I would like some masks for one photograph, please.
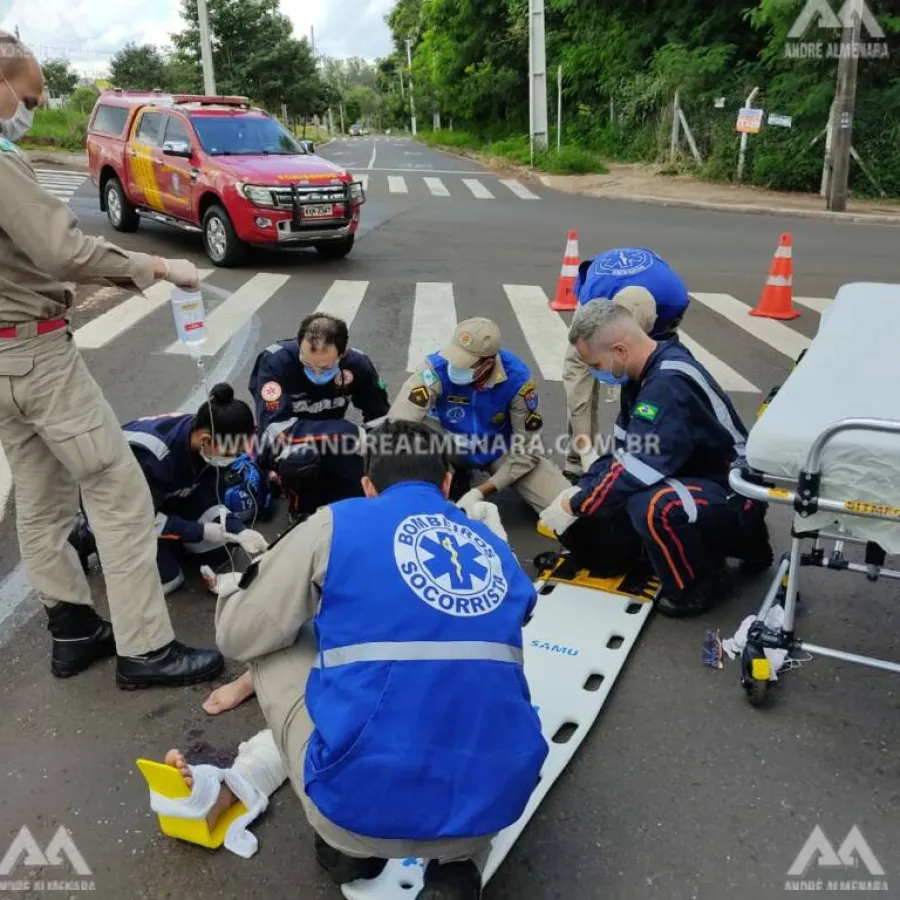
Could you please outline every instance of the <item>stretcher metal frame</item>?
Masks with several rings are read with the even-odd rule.
[[[886,554],[878,544],[852,535],[850,530],[839,524],[836,533],[819,529],[808,531],[798,530],[796,520],[792,526],[790,550],[783,556],[755,621],[751,626],[743,653],[741,683],[751,704],[761,706],[769,695],[771,664],[764,652],[765,648],[787,650],[789,655],[804,652],[900,674],[900,662],[887,661],[826,647],[800,640],[795,633],[796,608],[800,598],[798,586],[800,568],[806,566],[862,573],[873,583],[881,577],[900,580],[900,572],[885,567]],[[900,421],[874,418],[847,418],[835,422],[824,429],[812,443],[803,469],[796,480],[755,471],[743,460],[731,470],[728,480],[732,489],[748,498],[792,507],[801,519],[822,511],[841,515],[895,522],[900,526],[900,508],[854,499],[839,501],[821,496],[822,458],[826,446],[837,435],[851,431],[884,433],[900,437]],[[865,564],[849,562],[844,555],[844,543],[865,545]],[[766,616],[775,603],[784,606],[783,626],[776,629],[764,625]],[[800,552],[803,540],[813,540],[810,552]],[[834,548],[826,554],[824,541],[834,541]],[[794,488],[780,487],[777,483],[790,485]]]

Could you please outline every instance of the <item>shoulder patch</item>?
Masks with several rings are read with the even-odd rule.
[[[643,419],[650,422],[654,422],[658,416],[659,412],[659,408],[658,407],[648,403],[640,402],[633,409],[633,416]]]
[[[386,386],[385,383],[383,379],[379,377],[377,380],[377,387],[382,390],[386,390]]]
[[[17,152],[16,146],[5,137],[0,137],[0,151],[5,152]]]
[[[282,395],[282,388],[280,384],[274,381],[269,381],[261,388],[261,396],[264,401],[271,402],[276,402]]]
[[[420,385],[413,388],[408,395],[409,402],[418,407],[424,409],[429,406],[430,395],[427,386]]]
[[[354,381],[354,376],[352,370],[348,369],[341,369],[334,381],[335,385],[338,387],[348,388]]]
[[[536,412],[531,412],[526,417],[524,424],[525,430],[529,432],[533,432],[541,429],[543,425],[542,416]]]
[[[491,420],[493,424],[502,424],[506,419],[506,413],[502,411],[497,413],[493,416]]]
[[[436,379],[434,374],[430,368],[427,368],[423,370],[421,377],[423,382],[425,386],[429,386],[433,384]]]

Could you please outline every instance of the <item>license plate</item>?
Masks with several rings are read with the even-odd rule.
[[[328,218],[333,217],[333,205],[308,205],[301,207],[301,212],[302,218],[308,219],[315,218]]]

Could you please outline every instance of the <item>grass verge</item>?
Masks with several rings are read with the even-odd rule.
[[[417,135],[424,143],[444,149],[473,151],[487,157],[521,166],[531,166],[530,142],[528,135],[511,137],[498,141],[485,141],[473,134],[463,131],[438,130],[421,132]],[[535,153],[534,168],[549,174],[565,175],[586,174],[605,174],[609,172],[598,153],[575,145],[563,145],[558,149],[552,148],[542,153]]]

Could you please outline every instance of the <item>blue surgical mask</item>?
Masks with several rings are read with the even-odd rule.
[[[336,365],[320,373],[314,371],[308,367],[304,365],[304,372],[307,378],[313,383],[317,385],[324,385],[334,380],[340,370],[340,366]]]
[[[460,368],[448,363],[448,376],[451,382],[457,385],[467,385],[473,383],[475,373],[473,369],[464,368]]]
[[[201,451],[200,453],[201,457],[208,465],[223,469],[228,468],[236,462],[236,458],[223,457],[217,456],[208,456]]]
[[[623,385],[629,381],[627,374],[620,377],[614,376],[611,372],[591,367],[590,371],[595,380],[602,384],[611,385]]]

